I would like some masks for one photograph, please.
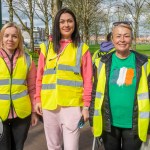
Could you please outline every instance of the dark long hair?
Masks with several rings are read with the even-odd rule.
[[[107,41],[111,41],[112,32],[108,33],[107,37]]]
[[[56,15],[54,22],[53,31],[53,43],[54,51],[57,53],[60,48],[61,33],[60,32],[60,24],[59,26],[60,16],[64,13],[69,13],[73,18],[75,23],[75,27],[73,32],[71,36],[72,41],[76,47],[80,41],[80,37],[77,24],[76,18],[74,14],[71,10],[67,8],[62,8],[64,9],[59,10]]]

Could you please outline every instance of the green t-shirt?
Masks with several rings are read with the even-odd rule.
[[[110,74],[109,83],[109,91],[110,105],[112,118],[111,123],[114,126],[124,128],[132,128],[132,121],[133,109],[134,101],[136,86],[136,79],[135,60],[135,54],[131,52],[129,56],[127,58],[123,59],[118,58],[115,53],[112,56],[112,62]]]

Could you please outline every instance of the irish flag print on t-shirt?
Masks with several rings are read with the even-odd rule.
[[[132,84],[133,79],[134,75],[134,69],[130,68],[122,67],[121,69],[120,67],[119,73],[118,80],[117,78],[117,83],[119,86],[126,85],[127,85],[127,86]]]

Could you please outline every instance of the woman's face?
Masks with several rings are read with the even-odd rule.
[[[126,27],[119,26],[115,26],[117,27],[114,27],[112,34],[112,41],[116,50],[117,51],[122,52],[129,51],[130,48],[132,43],[132,35],[131,30]]]
[[[14,27],[8,27],[4,32],[3,38],[2,43],[3,41],[3,46],[4,50],[11,52],[12,52],[18,47],[19,41],[18,33],[16,28]]]
[[[75,25],[74,19],[73,18],[71,14],[67,13],[62,13],[64,14],[61,14],[59,22],[59,24],[61,36],[62,39],[71,39],[71,36],[74,31]]]

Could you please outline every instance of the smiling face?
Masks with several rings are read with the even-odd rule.
[[[67,13],[62,13],[64,14],[61,14],[59,22],[59,26],[61,35],[61,39],[71,39],[71,36],[74,31],[75,25],[74,19],[73,18],[71,14]]]
[[[18,33],[16,28],[14,27],[8,27],[4,32],[2,41],[4,50],[9,53],[13,53],[16,48],[18,47],[19,41]]]
[[[130,46],[131,48],[132,40],[132,32],[130,27],[129,26],[119,25],[117,27],[116,25],[113,29],[112,34],[112,41],[116,50],[116,53],[124,53],[129,52]]]

